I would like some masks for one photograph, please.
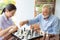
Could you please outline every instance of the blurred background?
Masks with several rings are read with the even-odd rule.
[[[27,20],[28,18],[28,20],[33,18],[37,16],[37,15],[41,13],[43,4],[51,4],[52,6],[52,13],[58,17],[60,18],[60,0],[0,0],[0,14],[1,16],[1,12],[4,7],[8,4],[11,3],[15,5],[16,5],[17,9],[16,13],[15,14],[12,18],[16,25],[19,26],[19,22],[25,20]],[[23,27],[30,28],[30,25],[29,27],[26,25]]]
[[[2,10],[7,4],[11,3],[14,4],[16,4],[16,0],[0,0],[0,15]]]

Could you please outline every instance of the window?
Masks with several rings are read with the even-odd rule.
[[[52,9],[53,11],[52,12],[54,15],[55,9],[55,4],[56,0],[35,0],[35,4],[34,11],[34,16],[35,16],[40,13],[42,12],[42,8],[43,4],[51,4],[53,8]]]

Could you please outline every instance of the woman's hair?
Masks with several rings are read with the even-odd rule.
[[[9,4],[3,9],[1,14],[3,14],[4,11],[5,13],[6,9],[9,11],[16,10],[16,6],[13,4]]]

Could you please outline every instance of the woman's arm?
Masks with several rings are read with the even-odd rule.
[[[6,28],[5,30],[2,30],[0,27],[0,37],[7,33],[12,27],[10,27]]]
[[[7,35],[3,35],[4,39],[8,37],[11,33],[13,33],[19,29],[17,28],[19,27],[15,26],[9,30],[8,33],[5,34]]]
[[[35,23],[39,22],[40,17],[41,19],[41,14],[38,15],[34,18],[30,20],[21,21],[20,23],[20,27],[26,24],[29,25],[35,24]]]
[[[14,26],[11,26],[5,29],[6,30],[1,30],[0,32],[0,36],[3,36],[8,33],[9,34],[13,33],[13,32],[17,31],[18,27]]]
[[[7,28],[8,29],[2,30],[0,32],[0,37],[3,37],[3,39],[9,39],[7,38],[10,34],[11,36],[11,33],[13,33],[18,30],[18,27],[16,26],[11,26]]]

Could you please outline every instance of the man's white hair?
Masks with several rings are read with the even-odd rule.
[[[52,4],[44,4],[42,8],[43,10],[46,6],[49,10],[52,10]]]
[[[52,13],[53,5],[54,4],[44,4],[42,8],[43,10],[46,6],[48,8],[50,12],[49,11],[50,15]]]

